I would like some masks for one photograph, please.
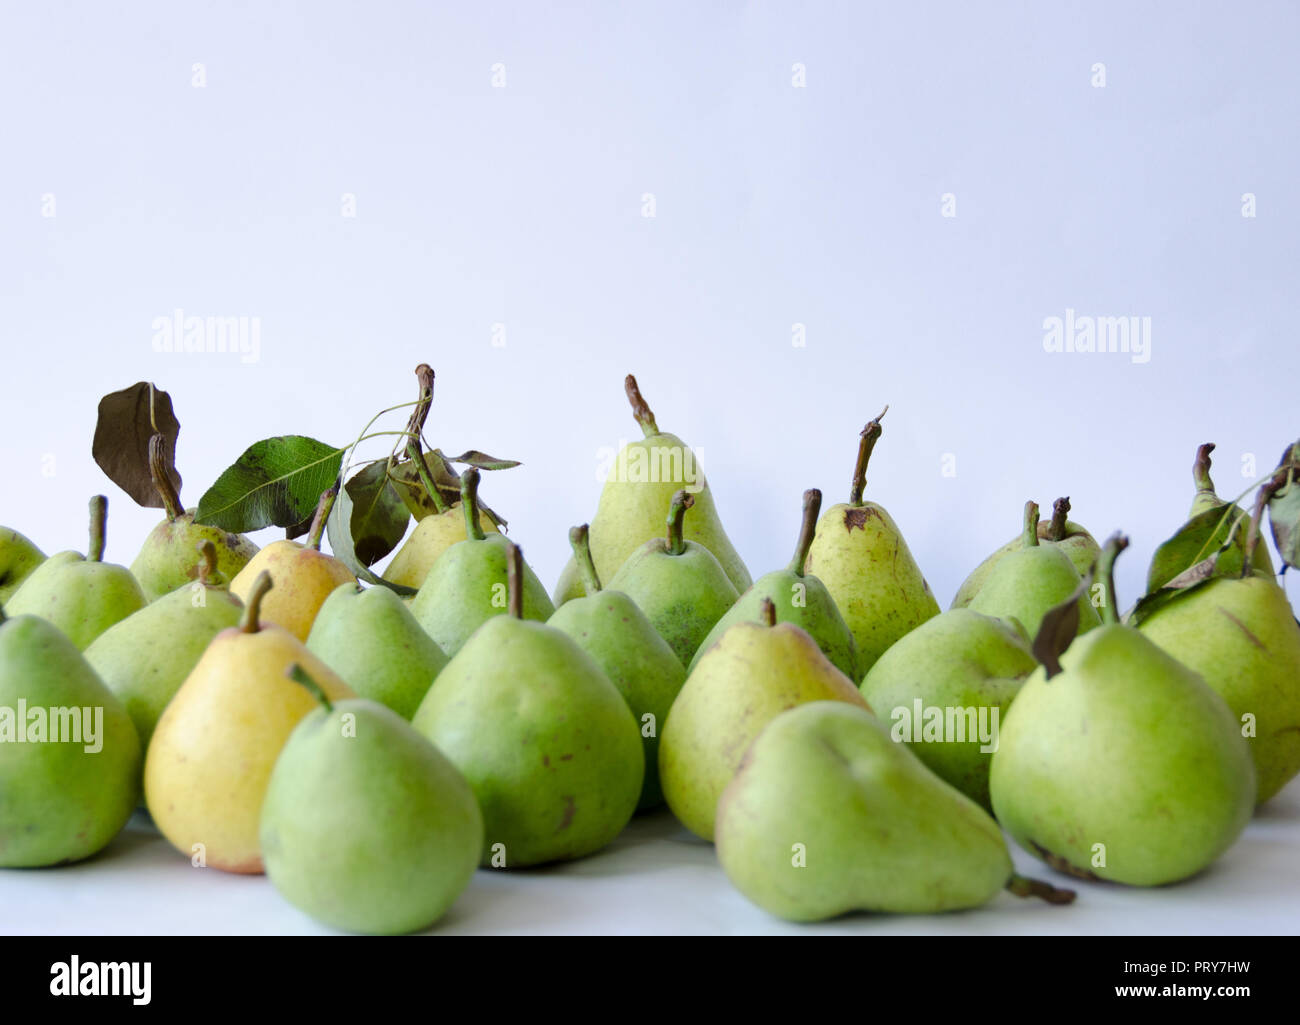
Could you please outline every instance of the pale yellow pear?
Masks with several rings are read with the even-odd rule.
[[[230,582],[230,592],[247,604],[256,580],[263,571],[268,572],[275,586],[262,602],[261,621],[279,625],[299,640],[305,642],[318,611],[335,588],[344,583],[357,583],[354,574],[339,560],[322,552],[316,547],[286,540],[280,540],[267,545]]]
[[[437,558],[451,546],[467,539],[465,518],[460,501],[444,511],[426,516],[417,523],[410,536],[394,556],[382,575],[390,582],[414,588],[421,586]],[[480,510],[479,521],[484,532],[499,532],[497,525],[486,512]]]
[[[286,674],[294,664],[302,665],[332,700],[356,696],[346,684],[287,631],[274,625],[259,625],[259,610],[273,584],[265,572],[251,591],[241,626],[224,630],[215,637],[160,718],[148,748],[144,772],[145,802],[159,830],[178,850],[198,864],[236,873],[263,872],[259,833],[260,811],[271,773],[279,753],[300,720],[318,706],[316,699]]]

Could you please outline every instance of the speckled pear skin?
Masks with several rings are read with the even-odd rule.
[[[638,725],[622,695],[595,662],[566,634],[547,625],[507,615],[488,619],[435,680],[411,724],[438,747],[468,780],[485,819],[484,865],[515,868],[583,857],[608,845],[631,819],[640,797],[644,773],[644,757]]]
[[[1257,768],[1259,804],[1276,795],[1300,770],[1300,630],[1284,591],[1269,574],[1257,572],[1244,578],[1218,577],[1197,586],[1157,609],[1139,628],[1146,637],[1200,676],[1225,700],[1245,735],[1248,715],[1252,721],[1246,740]]]
[[[217,527],[195,524],[194,517],[196,510],[190,508],[174,520],[165,519],[154,527],[146,539],[130,568],[150,602],[197,580],[198,574],[194,552],[203,541],[212,541],[217,554],[216,571],[222,581],[230,582],[259,551],[258,546],[243,535],[227,532]]]
[[[317,920],[338,929],[367,934],[399,934],[425,929],[438,921],[473,878],[483,846],[483,820],[471,788],[447,758],[391,709],[370,700],[350,699],[311,711],[295,728],[274,767],[262,808],[260,838],[268,877],[285,899]]]
[[[37,616],[23,615],[0,620],[0,707],[14,711],[8,726],[0,720],[0,795],[0,867],[38,867],[79,861],[100,851],[119,833],[135,807],[139,791],[141,744],[129,716],[84,659],[73,643],[51,623]],[[64,710],[91,708],[91,732],[95,731],[96,708],[103,711],[93,743],[83,727],[82,741],[54,741],[48,709]],[[46,709],[44,742],[15,743],[10,730],[27,729],[26,738],[33,741],[31,709]],[[27,702],[27,721],[16,720],[20,700]]]
[[[311,694],[287,675],[291,665],[300,664],[333,700],[356,696],[348,686],[286,629],[268,623],[254,633],[235,628],[223,631],[213,640],[159,719],[145,757],[144,784],[146,803],[155,824],[171,844],[187,858],[202,856],[207,866],[234,873],[255,874],[263,872],[259,833],[260,811],[274,763],[296,725],[319,704]]]
[[[717,834],[718,857],[729,879],[748,899],[774,915],[797,922],[823,921],[852,911],[932,913],[977,907],[994,898],[1010,879],[1014,868],[1000,828],[980,807],[930,772],[904,745],[895,744],[871,712],[839,701],[804,704],[780,714],[757,736],[719,802]]]
[[[383,586],[366,588],[345,582],[333,591],[318,612],[305,646],[329,666],[359,695],[387,706],[409,721],[431,684],[449,660],[434,640],[424,631],[404,601],[396,593]]]
[[[930,770],[990,812],[989,777],[992,752],[980,749],[997,741],[991,730],[994,710],[999,730],[1023,681],[1039,666],[1027,639],[1006,622],[965,609],[954,609],[928,620],[894,644],[874,665],[861,684],[861,693],[894,739],[904,741]],[[917,699],[924,708],[975,710],[974,731],[968,714],[960,720],[965,739],[944,735],[925,737],[915,713]],[[983,722],[990,727],[988,743],[979,737],[980,709],[986,709]]]
[[[1179,881],[1204,869],[1234,842],[1249,821],[1255,803],[1256,779],[1251,752],[1228,705],[1199,675],[1172,658],[1134,628],[1108,623],[1075,640],[1059,659],[1063,671],[1048,679],[1045,667],[1034,672],[1020,690],[1004,722],[990,773],[991,801],[998,820],[1021,846],[1060,871],[1139,886],[1154,886]]]
[[[261,621],[281,626],[300,641],[305,642],[317,613],[333,590],[343,583],[356,583],[356,577],[341,561],[315,548],[291,540],[277,540],[259,551],[230,582],[230,592],[246,603],[259,574],[264,570],[270,573],[274,586],[262,603]]]
[[[867,708],[856,686],[827,660],[813,639],[803,629],[788,623],[771,626],[741,621],[730,628],[702,657],[673,704],[663,728],[659,754],[661,783],[667,803],[681,823],[701,838],[712,841],[718,799],[737,768],[748,744],[771,719],[786,709],[809,701],[836,700]]]

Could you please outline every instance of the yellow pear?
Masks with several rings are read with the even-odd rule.
[[[344,583],[356,583],[356,577],[341,561],[320,551],[321,536],[336,493],[332,488],[323,495],[305,544],[287,540],[274,541],[260,551],[238,572],[229,585],[230,592],[247,604],[258,579],[264,571],[270,574],[275,588],[263,599],[260,620],[282,627],[300,641],[305,642],[318,611],[335,588]]]
[[[259,613],[273,584],[269,573],[262,572],[250,593],[240,626],[224,630],[215,637],[159,719],[147,752],[144,774],[145,802],[159,830],[178,850],[198,863],[230,872],[255,874],[263,871],[259,834],[260,811],[272,770],[280,752],[299,721],[318,706],[315,698],[286,674],[294,664],[301,665],[333,700],[355,696],[351,689],[289,632],[275,625],[259,625]]]
[[[390,562],[384,573],[384,578],[394,583],[415,588],[421,586],[437,558],[452,545],[467,539],[465,518],[460,502],[456,502],[448,509],[425,517],[418,522],[411,534]],[[499,532],[498,527],[488,514],[480,509],[479,522],[484,532]]]

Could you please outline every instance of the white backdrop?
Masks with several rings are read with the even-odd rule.
[[[99,489],[111,495],[108,558],[128,563],[159,512],[136,509],[93,465],[89,449],[98,396],[145,378],[172,392],[182,425],[178,454],[187,505],[254,439],[296,432],[344,445],[378,408],[414,398],[413,366],[425,359],[439,374],[429,438],[450,452],[475,447],[525,462],[482,486],[549,586],[568,554],[566,529],[595,512],[599,450],[638,434],[621,393],[622,375],[635,371],[661,425],[699,448],[728,530],[755,576],[787,562],[803,488],[844,500],[860,426],[890,403],[866,492],[893,512],[944,607],[969,568],[1018,529],[1023,501],[1071,495],[1076,517],[1100,537],[1120,527],[1134,539],[1118,577],[1124,605],[1135,599],[1151,552],[1185,515],[1195,445],[1216,440],[1219,490],[1233,495],[1270,468],[1297,431],[1294,290],[1299,277],[1295,126],[1300,122],[1297,8],[1287,4],[425,4],[6,3],[0,10],[0,431],[5,453],[0,522],[27,532],[47,551],[84,546],[85,499]],[[258,318],[258,357],[154,352],[154,319],[185,315]],[[1150,356],[1045,352],[1044,321],[1078,315],[1150,318]]]

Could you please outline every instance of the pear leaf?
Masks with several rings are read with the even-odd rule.
[[[1275,476],[1285,469],[1282,479],[1283,483],[1269,497],[1267,507],[1270,527],[1275,545],[1285,565],[1292,567],[1300,566],[1300,441],[1285,451]]]
[[[482,470],[498,470],[512,468],[521,465],[519,461],[494,458],[476,450],[471,450],[456,457],[443,457],[448,462],[470,465]]]
[[[199,501],[196,522],[239,533],[254,531],[271,525],[296,529],[305,521],[309,524],[323,492],[337,482],[344,450],[306,436],[288,435],[265,439],[250,446],[237,461],[225,470]]]
[[[400,595],[407,596],[417,593],[416,589],[389,581],[374,573],[358,556],[354,546],[351,526],[355,521],[355,508],[350,484],[371,468],[367,467],[340,490],[326,523],[326,531],[332,554],[346,565],[358,579],[370,584],[387,587]],[[376,465],[386,469],[387,461],[381,460]]]
[[[1146,593],[1153,594],[1195,567],[1202,566],[1214,554],[1219,555],[1208,568],[1208,575],[1229,575],[1241,573],[1245,557],[1245,546],[1249,522],[1249,516],[1238,506],[1226,504],[1204,511],[1188,520],[1176,533],[1157,548],[1149,568]]]
[[[164,508],[164,502],[154,484],[150,469],[149,442],[153,434],[158,433],[164,436],[164,460],[173,489],[179,494],[182,481],[174,466],[175,446],[180,426],[175,416],[170,395],[148,382],[140,382],[125,389],[104,396],[99,403],[97,421],[92,443],[92,457],[107,476],[139,505],[148,508]]]
[[[1051,609],[1043,616],[1039,629],[1032,643],[1032,654],[1045,668],[1048,680],[1062,671],[1059,658],[1077,636],[1079,624],[1078,600],[1086,591],[1086,580],[1069,598]]]
[[[406,531],[410,516],[402,500],[388,479],[386,458],[369,464],[346,482],[345,490],[354,506],[350,522],[353,547],[357,557],[364,565],[372,565],[392,551],[401,540]]]
[[[1128,625],[1138,627],[1157,610],[1182,595],[1223,574],[1216,570],[1226,549],[1215,553],[1166,582],[1163,586],[1143,596],[1124,619]],[[1241,562],[1239,557],[1236,563],[1240,569]]]

